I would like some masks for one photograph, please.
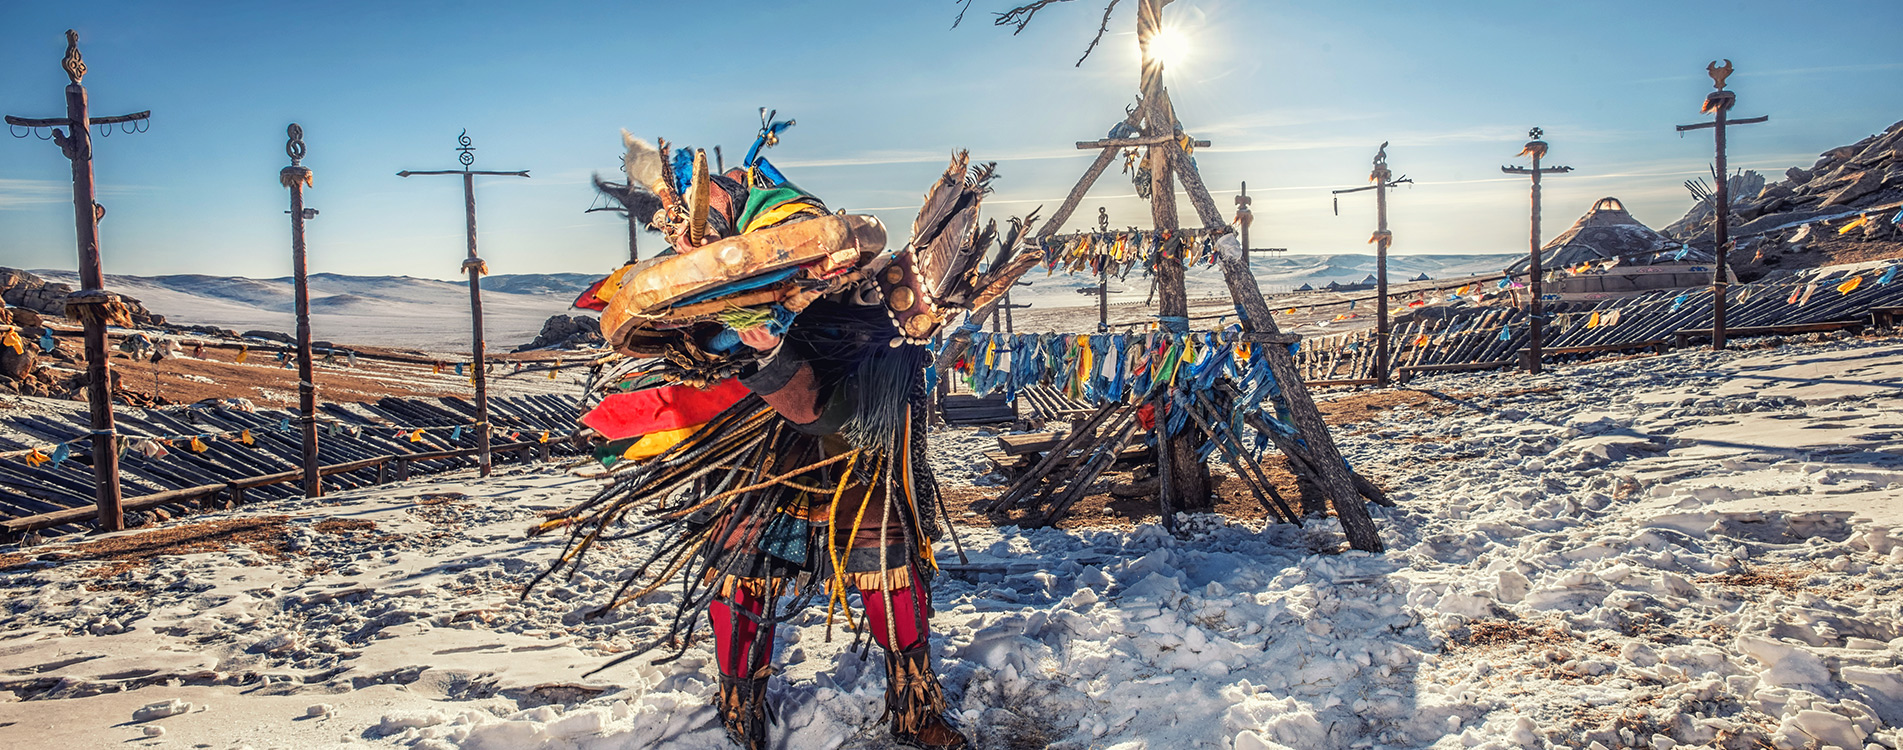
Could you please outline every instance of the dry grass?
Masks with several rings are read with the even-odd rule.
[[[89,570],[86,575],[101,577],[111,576],[141,567],[155,557],[192,554],[225,550],[235,545],[245,546],[267,557],[281,559],[290,556],[285,544],[284,528],[289,516],[273,515],[184,524],[61,547],[31,555],[17,554],[0,555],[0,570],[38,561],[108,563]]]
[[[1494,649],[1518,646],[1529,647],[1568,644],[1579,640],[1576,636],[1559,629],[1551,622],[1534,622],[1489,618],[1474,621],[1465,627],[1466,633],[1463,637],[1456,637],[1455,642],[1462,647],[1480,649]]]

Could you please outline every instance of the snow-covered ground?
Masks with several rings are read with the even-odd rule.
[[[1547,375],[1466,375],[1428,380],[1438,399],[1337,433],[1351,462],[1388,485],[1400,508],[1376,511],[1389,553],[1343,552],[1332,520],[1258,530],[1210,517],[1185,518],[1183,539],[1149,525],[1132,532],[964,528],[967,566],[941,544],[934,649],[958,716],[985,748],[1519,748],[1560,747],[1897,748],[1903,741],[1903,551],[1888,532],[1903,519],[1903,351],[1892,341],[1859,340],[1746,352],[1692,352],[1558,368]],[[521,586],[550,562],[553,544],[521,535],[536,513],[580,499],[594,484],[554,472],[510,469],[483,483],[465,474],[191,519],[263,525],[251,546],[152,558],[144,564],[59,562],[59,545],[23,550],[43,560],[0,572],[0,747],[727,748],[711,709],[713,658],[701,644],[664,666],[637,662],[581,677],[658,630],[674,604],[668,591],[595,622],[581,616],[609,593],[633,547],[608,548],[589,571],[517,601]],[[883,748],[883,673],[817,612],[777,634],[779,736],[788,748]],[[135,723],[134,710],[174,698],[192,704],[186,713]],[[945,444],[982,445],[966,433]]]

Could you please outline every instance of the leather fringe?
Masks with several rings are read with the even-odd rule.
[[[886,716],[892,720],[891,728],[894,733],[916,735],[937,720],[941,720],[948,707],[942,688],[929,664],[929,653],[926,648],[920,647],[901,653],[887,652],[888,680]]]
[[[883,571],[835,573],[843,583],[848,584],[862,591],[889,591],[903,589],[914,585],[909,567],[899,567]]]

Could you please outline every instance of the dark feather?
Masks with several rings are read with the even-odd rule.
[[[655,213],[661,210],[663,204],[659,196],[643,186],[609,182],[604,180],[598,175],[593,175],[593,182],[598,191],[616,201],[632,216],[643,224],[651,226],[651,220]]]
[[[912,229],[912,247],[916,250],[924,247],[936,236],[959,203],[964,192],[963,185],[967,173],[968,152],[961,150],[953,155],[950,165],[943,175],[927,190],[920,211]]]

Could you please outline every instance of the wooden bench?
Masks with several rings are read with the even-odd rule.
[[[1003,453],[1010,456],[1018,456],[1046,451],[1056,446],[1066,433],[1060,432],[1044,432],[1009,435],[998,435],[997,440]]]
[[[1823,332],[1847,329],[1859,332],[1866,324],[1860,320],[1840,320],[1814,323],[1764,326],[1729,327],[1725,329],[1728,338],[1740,338],[1754,336],[1795,334],[1800,333]],[[1687,346],[1692,338],[1711,338],[1713,329],[1686,329],[1675,331],[1674,337],[1675,346],[1682,348]]]
[[[1014,404],[1007,403],[1001,392],[982,398],[968,394],[957,394],[945,396],[940,402],[940,411],[945,422],[950,425],[969,425],[1007,423],[1017,421],[1017,410]]]

